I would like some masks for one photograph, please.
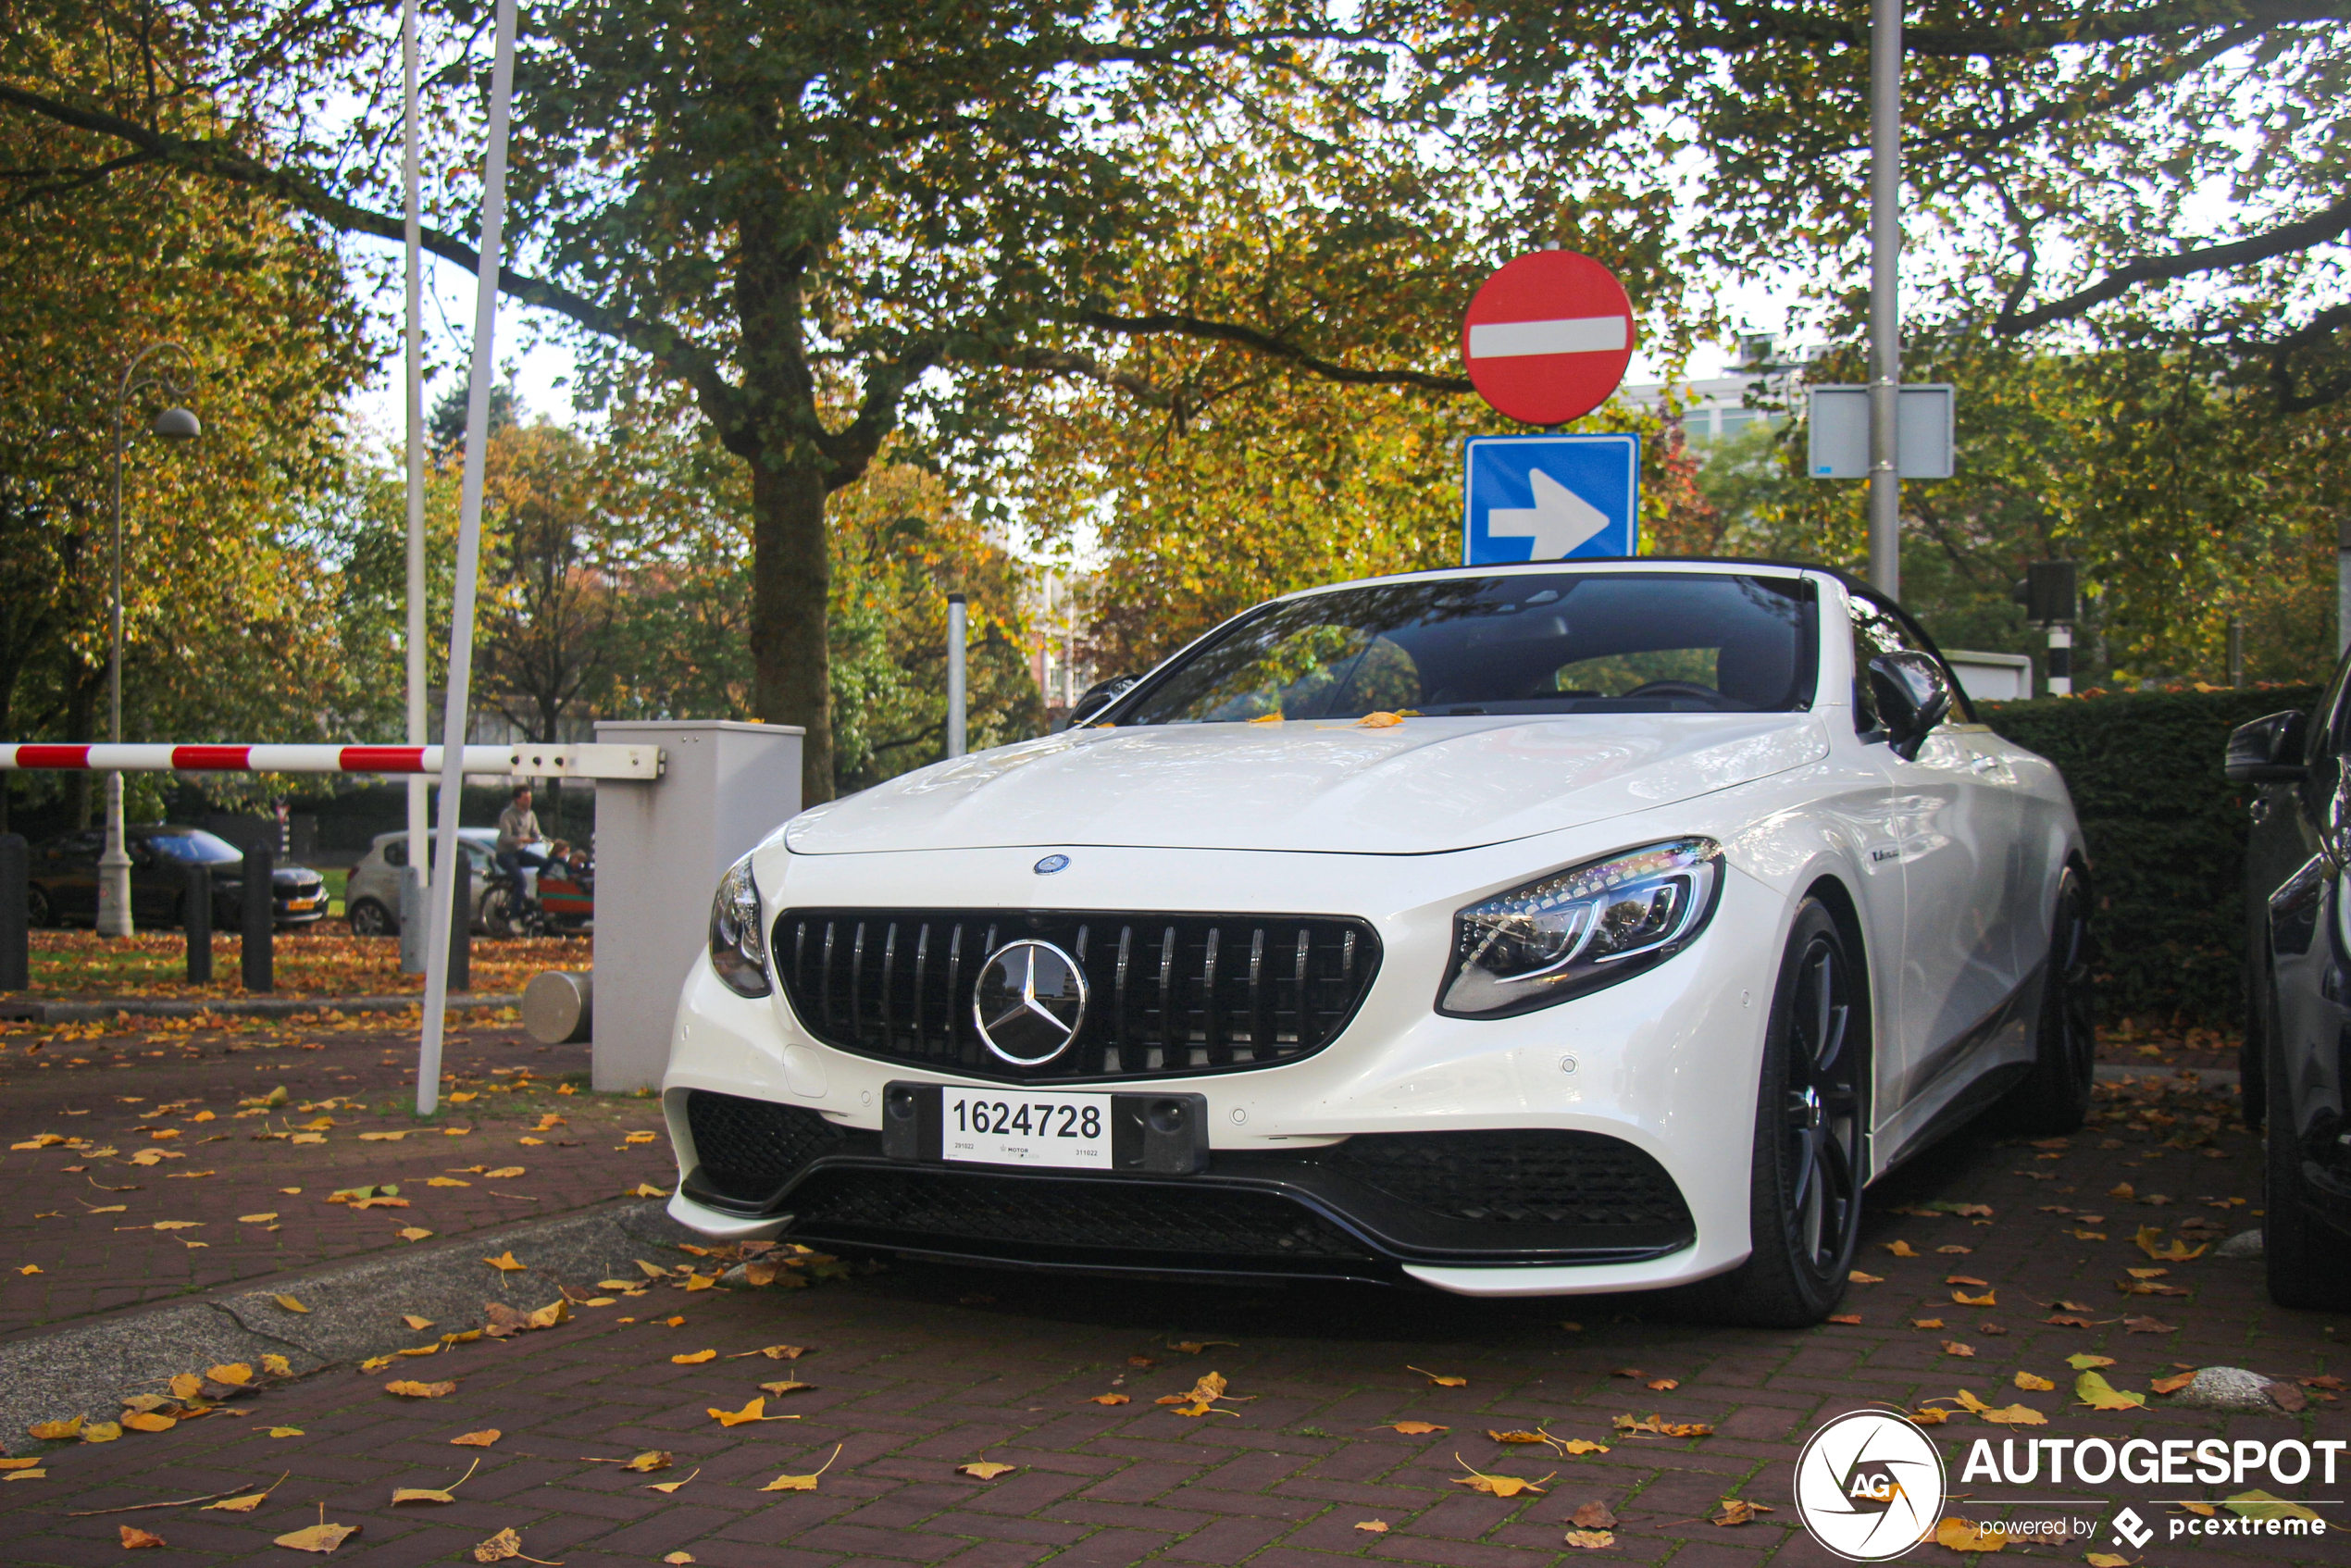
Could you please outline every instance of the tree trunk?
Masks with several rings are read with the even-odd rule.
[[[802,804],[810,807],[835,796],[827,637],[829,563],[825,505],[827,490],[826,471],[811,463],[775,467],[757,457],[751,458],[754,554],[751,636],[755,717],[765,722],[800,726],[804,729]]]

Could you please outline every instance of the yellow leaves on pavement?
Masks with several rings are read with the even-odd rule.
[[[322,1518],[321,1523],[275,1537],[275,1544],[293,1549],[330,1555],[350,1537],[361,1532],[361,1525],[325,1523]]]
[[[2020,1389],[2030,1391],[2053,1391],[2057,1385],[2051,1380],[2025,1371],[2020,1370],[2014,1374],[2013,1385]]]
[[[584,1462],[615,1463],[628,1471],[636,1473],[651,1473],[668,1468],[674,1461],[673,1454],[665,1450],[646,1450],[626,1461],[591,1457],[585,1459]]]
[[[1937,1544],[1953,1550],[1963,1552],[1990,1552],[2002,1550],[2008,1543],[2008,1537],[1997,1525],[1978,1524],[1960,1517],[1946,1517],[1937,1525],[1933,1537]]]
[[[1956,1303],[1974,1307],[1989,1308],[1996,1306],[1996,1292],[1987,1289],[1979,1295],[1971,1295],[1961,1288],[1952,1291],[1952,1299]]]
[[[492,1428],[462,1434],[450,1439],[451,1445],[487,1448],[496,1443],[503,1435],[501,1430]]]
[[[133,1412],[125,1413],[119,1424],[129,1429],[151,1433],[159,1433],[172,1429],[177,1424],[176,1418],[152,1412]]]
[[[165,1547],[168,1544],[163,1537],[131,1525],[126,1524],[118,1526],[118,1538],[123,1549],[132,1549]]]
[[[625,1191],[624,1196],[658,1199],[669,1197],[671,1192],[645,1182],[640,1182],[637,1186]]]
[[[1739,1499],[1723,1499],[1719,1512],[1710,1518],[1710,1522],[1717,1526],[1733,1527],[1753,1523],[1758,1515],[1775,1512],[1771,1507]]]
[[[272,1353],[262,1356],[262,1363],[264,1370],[276,1376],[292,1376],[292,1369],[289,1361],[282,1355]]]
[[[121,1437],[122,1430],[119,1424],[112,1422],[84,1423],[80,1433],[81,1440],[86,1443],[100,1443],[117,1440]]]
[[[1554,1478],[1556,1472],[1533,1481],[1518,1477],[1489,1475],[1476,1471],[1461,1459],[1457,1452],[1456,1461],[1469,1474],[1453,1479],[1452,1483],[1488,1495],[1503,1498],[1516,1497],[1523,1492],[1542,1495],[1545,1489],[1542,1484]]]
[[[1383,1535],[1390,1532],[1391,1526],[1383,1521],[1374,1520],[1359,1521],[1352,1526],[1355,1530],[1374,1534]],[[1263,721],[1252,720],[1251,723]]]
[[[17,1272],[21,1276],[34,1276],[43,1274],[44,1271],[36,1264],[29,1264],[19,1266]]]
[[[441,1176],[427,1178],[426,1186],[441,1188],[470,1188],[470,1183],[454,1177]]]
[[[630,1145],[651,1144],[655,1141],[657,1134],[648,1131],[628,1132],[624,1138],[624,1144]]]
[[[2133,1241],[2150,1259],[2166,1263],[2193,1261],[2208,1250],[2208,1242],[2190,1248],[2184,1239],[2175,1239],[2158,1246],[2162,1232],[2159,1227],[2143,1226],[2136,1233]]]
[[[785,1379],[763,1383],[759,1386],[765,1393],[779,1396],[815,1388],[816,1385],[791,1379]]]
[[[1899,1239],[1882,1245],[1893,1256],[1903,1258],[1916,1258],[1922,1255],[1906,1240]]]
[[[2151,1380],[2150,1389],[2153,1393],[2169,1395],[2194,1383],[2196,1374],[2193,1369],[2171,1375]],[[2113,1364],[2109,1361],[2104,1364]]]
[[[402,1487],[393,1490],[390,1502],[394,1506],[415,1502],[453,1503],[456,1500],[453,1495],[454,1488],[467,1480],[479,1466],[480,1460],[477,1458],[463,1475],[444,1488]]]
[[[28,1427],[29,1434],[35,1438],[50,1441],[67,1440],[79,1437],[84,1424],[84,1418],[79,1415],[70,1418],[34,1423]]]
[[[305,1436],[305,1430],[289,1426],[274,1426],[267,1429],[266,1435],[273,1438],[280,1438]]]
[[[670,1496],[699,1475],[700,1466],[687,1476],[678,1480],[670,1482],[648,1484],[647,1489],[653,1489]]]
[[[255,1511],[287,1477],[282,1473],[277,1482],[258,1492],[226,1498],[206,1504],[202,1511],[215,1511],[245,1513]]]
[[[705,1349],[695,1352],[673,1355],[670,1359],[674,1364],[697,1364],[708,1362],[715,1358],[718,1353],[713,1349]]]
[[[1940,1345],[1945,1353],[1962,1358],[1972,1358],[1975,1352],[1972,1347],[1962,1342],[1952,1340],[1943,1340]]]
[[[2078,1376],[2074,1390],[2078,1400],[2091,1408],[2103,1411],[2122,1411],[2143,1407],[2147,1400],[2145,1394],[2113,1388],[2099,1372],[2085,1370]]]
[[[1571,1456],[1591,1453],[1607,1453],[1611,1451],[1610,1446],[1586,1439],[1574,1438],[1559,1444],[1561,1450]]]
[[[706,1407],[706,1413],[725,1427],[766,1421],[777,1421],[801,1419],[794,1415],[769,1416],[765,1413],[765,1397],[751,1399],[741,1411],[728,1412],[714,1407]]]
[[[1129,1395],[1115,1393],[1106,1393],[1090,1397],[1088,1401],[1105,1406],[1117,1406],[1131,1402]]]
[[[517,1165],[510,1165],[486,1170],[475,1169],[477,1173],[484,1176],[485,1179],[511,1179],[522,1177],[527,1174],[524,1166]]]
[[[1510,1445],[1556,1445],[1558,1440],[1547,1432],[1524,1430],[1502,1431],[1489,1428],[1486,1434],[1491,1441]]]
[[[634,1263],[645,1276],[652,1279],[666,1279],[669,1276],[669,1270],[665,1266],[653,1263],[642,1259],[635,1259]]]
[[[1566,1546],[1582,1549],[1599,1549],[1612,1547],[1615,1543],[1613,1531],[1574,1529],[1566,1532],[1563,1537]]]
[[[2084,1560],[2090,1568],[2131,1568],[2130,1560],[2121,1554],[2106,1552],[2089,1552]]]
[[[1468,1381],[1466,1377],[1438,1374],[1408,1364],[1406,1369],[1417,1373],[1428,1379],[1432,1386],[1449,1388],[1466,1387]]]
[[[1885,1282],[1885,1276],[1875,1276],[1858,1269],[1848,1271],[1848,1282],[1853,1284],[1871,1285]]]
[[[412,1226],[401,1228],[395,1234],[406,1241],[413,1243],[431,1237],[434,1233],[428,1229]]]
[[[67,1140],[63,1136],[52,1133],[42,1133],[28,1140],[12,1143],[9,1147],[13,1150],[38,1150],[63,1145]]]
[[[2116,1364],[2113,1358],[2084,1352],[2072,1354],[2067,1358],[2068,1363],[2077,1371],[2084,1371],[2109,1366]]]
[[[1712,1435],[1714,1429],[1710,1425],[1696,1423],[1680,1424],[1663,1422],[1658,1413],[1653,1412],[1645,1418],[1636,1422],[1629,1413],[1614,1416],[1612,1425],[1617,1431],[1633,1436],[1659,1436],[1684,1438],[1701,1437]]]
[[[1415,1420],[1400,1420],[1391,1424],[1387,1424],[1386,1428],[1403,1435],[1415,1436],[1445,1432],[1449,1430],[1449,1426]]]
[[[1232,1412],[1217,1412],[1213,1408],[1219,1400],[1233,1400],[1238,1398],[1226,1394],[1227,1381],[1221,1373],[1211,1371],[1201,1376],[1187,1393],[1162,1396],[1154,1402],[1160,1405],[1176,1407],[1175,1413],[1195,1419],[1213,1413],[1237,1414]]]
[[[2046,1416],[2029,1406],[2020,1403],[2005,1407],[1992,1406],[1969,1390],[1963,1388],[1951,1398],[1967,1411],[1995,1424],[2008,1425],[2046,1425]]]
[[[2135,1196],[2133,1187],[2128,1182],[2123,1182],[2109,1189],[2106,1195],[2110,1198],[2127,1201],[2133,1200]]]
[[[478,1563],[490,1564],[512,1559],[541,1564],[542,1568],[562,1568],[560,1562],[552,1563],[529,1556],[522,1551],[519,1535],[514,1528],[508,1527],[476,1546],[471,1555]]]
[[[1011,1473],[1018,1467],[1012,1464],[980,1460],[955,1466],[958,1472],[984,1481],[994,1479],[1001,1475]]]
[[[481,1259],[481,1262],[504,1273],[525,1271],[529,1266],[516,1259],[510,1249],[497,1257]]]
[[[456,1391],[457,1384],[454,1380],[432,1383],[411,1380],[395,1380],[385,1385],[385,1391],[400,1397],[417,1399],[434,1399],[445,1397]]]
[[[407,1137],[412,1129],[367,1131],[357,1135],[362,1141],[398,1141]]]
[[[838,1443],[832,1454],[815,1473],[803,1475],[783,1475],[758,1489],[764,1492],[785,1491],[812,1491],[816,1489],[819,1479],[838,1458],[843,1445]]]
[[[238,1223],[250,1224],[268,1224],[277,1220],[280,1216],[276,1212],[269,1212],[242,1215],[238,1216]]]
[[[1946,1326],[1944,1321],[1938,1317],[1922,1317],[1910,1320],[1912,1327],[1922,1330],[1940,1330]]]
[[[286,1311],[297,1313],[307,1313],[312,1310],[290,1294],[280,1293],[273,1296],[275,1303]]]
[[[219,1363],[208,1368],[205,1375],[213,1382],[237,1387],[248,1385],[253,1378],[254,1369],[249,1363]]]

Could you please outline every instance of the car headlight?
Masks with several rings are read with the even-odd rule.
[[[747,854],[729,867],[719,881],[711,910],[708,948],[713,967],[730,989],[746,998],[768,995],[772,987],[766,972],[761,903]]]
[[[1550,875],[1460,910],[1454,917],[1454,957],[1437,1009],[1444,1014],[1472,1017],[1509,1016],[1556,1003],[1626,979],[1673,956],[1703,929],[1718,901],[1723,863],[1721,846],[1711,840],[1689,837],[1636,849]]]

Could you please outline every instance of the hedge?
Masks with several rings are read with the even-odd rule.
[[[2255,689],[2120,694],[1979,704],[1979,716],[2001,734],[2055,762],[2068,783],[2091,855],[2100,958],[2096,969],[2103,1017],[2133,1016],[2233,1029],[2239,1024],[2243,932],[2243,853],[2248,822],[2242,791],[2225,779],[2221,766],[2226,740],[2233,727],[2270,713],[2313,705],[2320,687],[2273,686]]]

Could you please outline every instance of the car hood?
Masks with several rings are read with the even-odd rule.
[[[798,853],[1074,845],[1422,854],[1501,842],[1674,803],[1803,765],[1827,754],[1826,734],[1815,715],[1605,714],[1506,717],[1417,718],[1379,729],[1341,723],[1217,724],[1080,729],[934,765],[796,816],[783,830],[788,848]]]

